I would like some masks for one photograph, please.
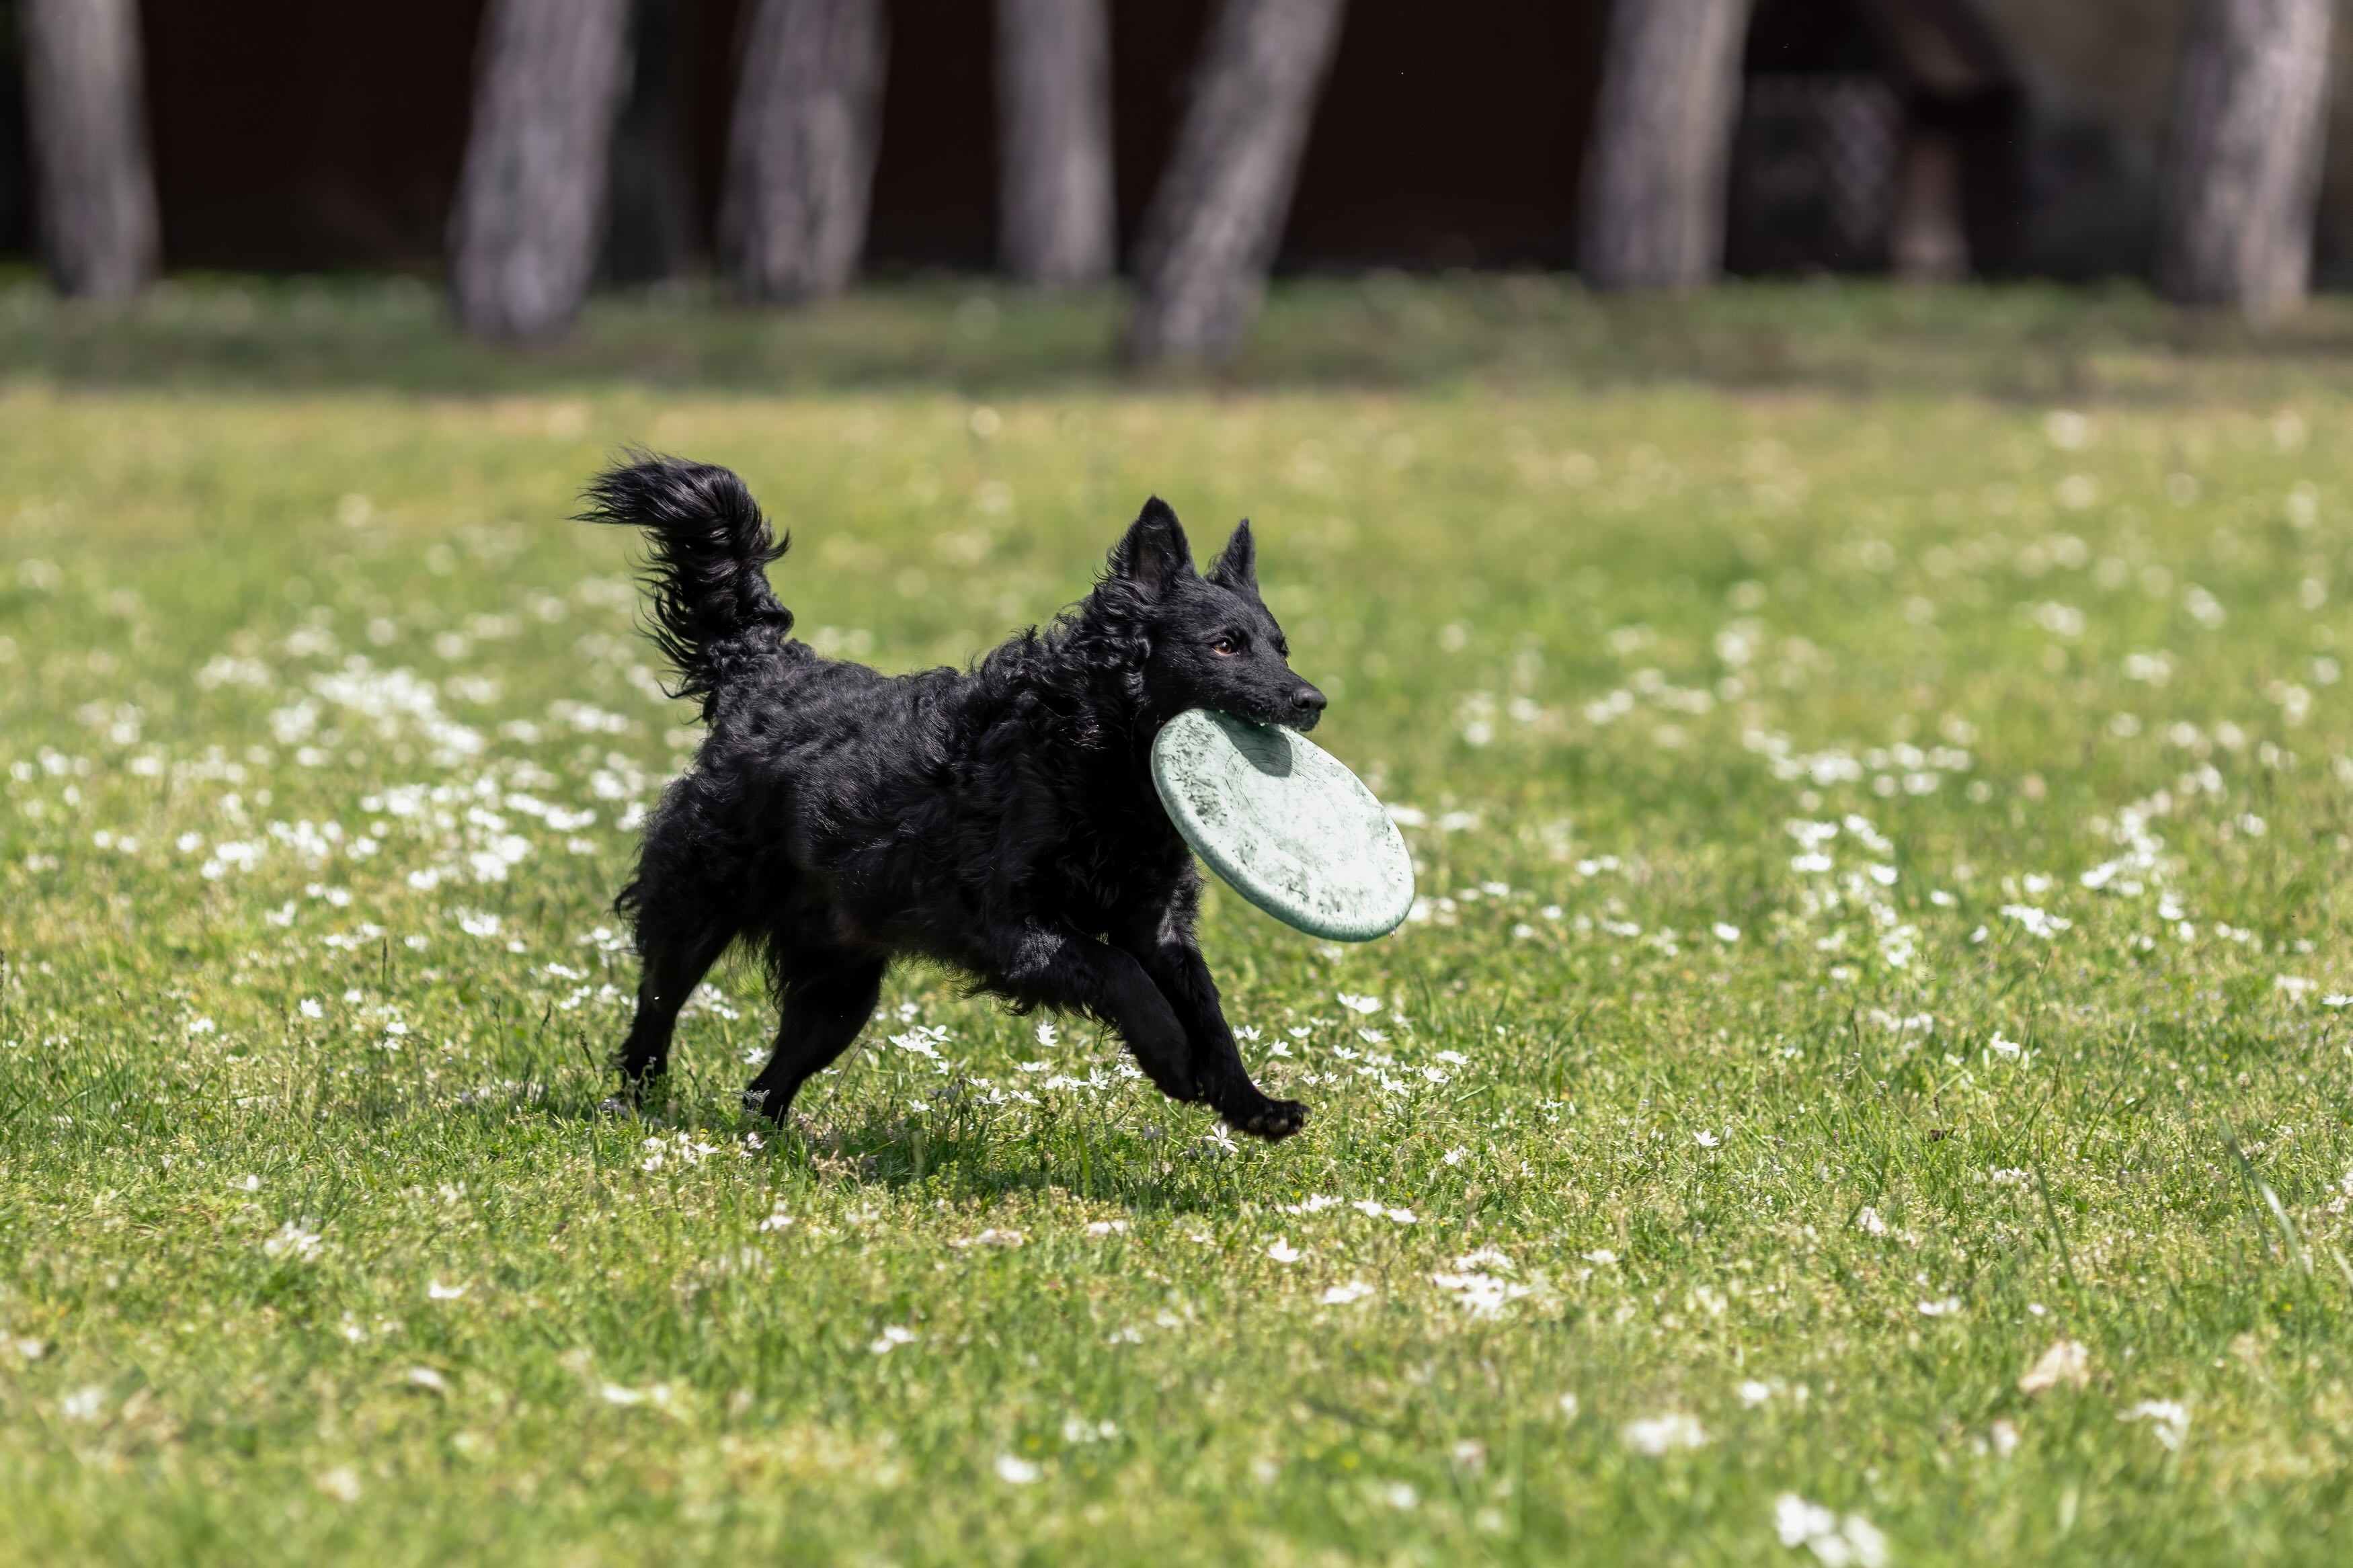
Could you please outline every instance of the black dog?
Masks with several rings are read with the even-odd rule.
[[[663,1073],[678,1010],[708,970],[738,938],[761,947],[781,1016],[774,1053],[746,1098],[780,1120],[803,1083],[841,1055],[871,1016],[890,960],[920,953],[954,966],[1009,1004],[1092,1014],[1118,1032],[1149,1079],[1173,1099],[1209,1105],[1233,1127],[1274,1141],[1298,1131],[1307,1109],[1263,1095],[1248,1076],[1194,933],[1200,878],[1150,782],[1148,752],[1161,724],[1186,709],[1207,706],[1256,721],[1312,728],[1326,699],[1289,669],[1284,637],[1258,595],[1250,528],[1242,521],[1206,575],[1198,574],[1176,515],[1155,498],[1124,534],[1094,590],[1047,628],[1017,635],[965,672],[944,668],[894,678],[821,656],[788,636],[795,617],[774,595],[764,568],[784,552],[741,479],[723,468],[649,457],[608,470],[590,486],[588,520],[645,528],[655,637],[710,727],[693,768],[672,785],[647,826],[638,873],[620,897],[644,963],[636,1018],[617,1062],[632,1087]]]

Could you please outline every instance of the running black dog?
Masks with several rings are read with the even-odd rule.
[[[627,1082],[640,1088],[664,1072],[678,1010],[708,970],[739,938],[761,949],[781,1016],[774,1053],[746,1098],[780,1120],[802,1085],[845,1051],[872,1013],[889,961],[902,953],[931,956],[1013,1005],[1091,1014],[1117,1031],[1148,1077],[1172,1099],[1211,1106],[1233,1128],[1278,1141],[1304,1125],[1306,1107],[1263,1095],[1246,1072],[1194,932],[1200,879],[1148,775],[1149,749],[1163,722],[1194,706],[1307,730],[1326,699],[1289,669],[1284,636],[1259,597],[1250,524],[1241,522],[1206,574],[1198,574],[1178,518],[1155,497],[1124,534],[1093,591],[1048,627],[1018,634],[964,672],[943,668],[891,679],[789,638],[794,616],[773,594],[765,568],[784,552],[744,483],[727,468],[646,457],[598,477],[584,520],[644,528],[654,636],[709,726],[695,765],[670,787],[647,826],[637,874],[620,896],[644,964],[635,1021],[617,1059]]]

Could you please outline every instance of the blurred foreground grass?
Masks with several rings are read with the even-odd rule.
[[[402,289],[197,283],[122,320],[0,298],[0,1561],[840,1560],[2338,1563],[2353,1428],[2348,856],[2348,321],[2322,311],[2273,352],[2120,297],[1742,289],[1715,300],[1615,308],[1526,279],[1288,290],[1241,368],[1215,385],[1124,386],[1100,364],[1110,314],[926,286],[797,319],[607,305],[573,346],[517,358],[454,343]],[[1166,494],[1205,542],[1248,511],[1301,668],[1336,699],[1324,733],[1408,823],[1429,901],[1398,936],[1359,950],[1314,944],[1213,893],[1207,942],[1265,1079],[1317,1108],[1307,1134],[1267,1151],[1127,1080],[1093,1027],[1042,1037],[920,970],[897,974],[867,1043],[778,1137],[733,1108],[768,1028],[752,974],[723,973],[685,1027],[674,1100],[644,1121],[599,1110],[633,973],[607,912],[638,813],[693,741],[652,679],[618,540],[564,522],[582,478],[625,441],[735,464],[798,539],[776,577],[808,637],[893,668],[962,657],[1070,599],[1145,492]]]

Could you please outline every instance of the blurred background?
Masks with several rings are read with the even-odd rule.
[[[1886,274],[1906,280],[2147,279],[2163,296],[2272,320],[2353,277],[2353,113],[2327,89],[2349,46],[2331,0],[1499,0],[1443,8],[1395,0],[417,0],[392,6],[278,0],[0,0],[0,251],[67,294],[131,297],[169,272],[400,274],[448,289],[463,325],[488,338],[560,337],[596,289],[706,290],[752,302],[804,303],[871,278],[996,273],[1039,289],[1124,288],[1119,342],[1130,359],[1230,357],[1247,334],[1267,275],[1461,270],[1577,272],[1595,289],[1694,289],[1722,276]]]

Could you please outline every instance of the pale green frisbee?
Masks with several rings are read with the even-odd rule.
[[[1162,728],[1152,748],[1152,772],[1159,797],[1183,838],[1226,882],[1267,913],[1309,934],[1335,941],[1363,942],[1386,934],[1404,921],[1414,900],[1413,864],[1400,832],[1369,789],[1343,763],[1294,731],[1247,722],[1219,711],[1198,708],[1180,714]]]

